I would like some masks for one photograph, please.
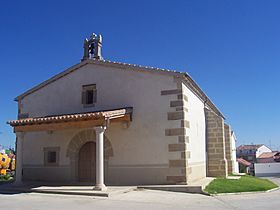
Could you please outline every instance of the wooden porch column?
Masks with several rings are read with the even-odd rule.
[[[96,184],[94,190],[99,190],[103,191],[107,189],[104,183],[104,134],[106,127],[104,126],[100,126],[94,128],[96,132]]]
[[[15,185],[19,185],[22,184],[22,171],[23,153],[23,146],[24,136],[24,132],[17,132],[16,135],[17,136],[16,143],[16,174],[16,179],[14,183]]]

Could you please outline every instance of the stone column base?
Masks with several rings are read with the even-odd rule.
[[[93,189],[93,190],[100,191],[106,191],[107,189],[107,188],[104,184],[102,185],[96,185]]]

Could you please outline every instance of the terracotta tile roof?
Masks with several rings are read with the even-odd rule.
[[[273,158],[274,156],[275,155],[279,152],[265,152],[261,154],[258,158]]]
[[[251,164],[251,163],[242,158],[237,158],[237,162],[241,164],[246,166],[250,166]]]
[[[252,150],[257,149],[262,146],[264,145],[262,144],[259,144],[255,145],[239,145],[241,146],[237,147],[237,150]]]
[[[12,126],[19,126],[36,124],[51,123],[56,122],[54,123],[63,122],[75,121],[84,120],[90,120],[106,118],[112,119],[124,116],[126,114],[130,114],[132,113],[132,109],[131,107],[127,107],[127,108],[116,109],[112,110],[104,110],[92,112],[84,113],[67,114],[61,115],[48,116],[42,117],[28,118],[16,120],[13,120],[6,122]]]

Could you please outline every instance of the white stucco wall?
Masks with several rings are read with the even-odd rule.
[[[71,179],[70,174],[70,165],[69,158],[66,157],[66,146],[71,138],[75,135],[76,131],[74,130],[63,130],[65,131],[43,132],[29,132],[25,133],[24,137],[23,146],[23,174],[25,180],[34,180],[38,181],[42,180],[61,181],[63,180],[68,181]],[[59,167],[48,166],[44,166],[44,147],[60,147],[59,156]]]
[[[187,146],[187,150],[192,152],[188,160],[189,166],[192,167],[192,172],[190,178],[191,180],[195,180],[206,176],[206,149],[205,122],[204,103],[183,83],[183,92],[188,98],[187,106],[188,110],[186,114],[186,118],[190,123],[190,127],[187,132],[187,136],[189,136],[189,143]]]
[[[272,150],[264,145],[263,145],[257,149],[256,154],[256,158],[258,158],[262,153],[267,152],[272,152]]]
[[[116,175],[113,181],[120,183],[135,179],[144,183],[163,183],[166,179],[166,174],[170,173],[170,169],[168,165],[169,158],[168,153],[168,142],[165,133],[165,128],[175,128],[180,126],[180,122],[172,121],[167,121],[167,112],[170,111],[170,100],[176,100],[176,95],[161,96],[161,90],[177,89],[173,76],[168,75],[134,71],[127,69],[120,69],[91,64],[89,64],[76,71],[73,72],[27,96],[22,101],[22,113],[28,113],[30,117],[74,113],[117,108],[130,106],[133,107],[133,121],[128,129],[124,129],[121,125],[115,124],[110,126],[105,133],[112,145],[114,152],[114,156],[110,158],[109,165],[111,172]],[[51,134],[44,132],[36,132],[26,135],[24,143],[24,151],[32,151],[32,154],[25,152],[23,164],[30,167],[43,164],[43,159],[42,148],[49,146],[60,146],[60,165],[66,168],[69,166],[69,159],[65,156],[66,152],[66,146],[77,131],[71,131],[56,131]],[[201,145],[203,133],[199,131],[204,129],[201,123],[202,114],[198,113],[204,108],[196,108],[198,103],[189,92],[192,110],[191,119],[194,119],[194,126],[191,122],[192,142],[191,149],[197,149],[204,151],[199,153],[194,152],[191,158],[193,164],[203,161],[202,156],[205,149]],[[83,108],[81,101],[81,96],[82,86],[87,84],[96,84],[97,88],[97,102],[95,107],[87,108]]]
[[[232,133],[231,136],[231,142],[232,154],[233,170],[234,173],[239,173],[239,165],[236,159],[236,141],[237,141],[236,137],[234,133]]]
[[[23,164],[28,165],[38,166],[44,164],[44,147],[59,147],[63,148],[68,143],[68,139],[71,139],[75,132],[74,130],[67,130],[63,131],[56,131],[52,133],[48,132],[30,132],[26,133],[24,137],[23,152]],[[59,161],[60,159],[60,165],[62,166],[67,165],[69,164],[69,160],[66,156],[66,150],[62,149],[60,152]]]

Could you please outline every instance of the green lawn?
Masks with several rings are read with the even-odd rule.
[[[260,191],[264,191],[272,189],[278,187],[277,185],[270,181],[266,179],[262,179],[251,176],[241,176],[241,178],[237,180],[221,178],[217,178],[210,183],[205,189],[205,191],[211,194],[224,193],[247,192]]]

